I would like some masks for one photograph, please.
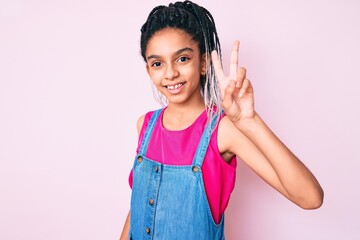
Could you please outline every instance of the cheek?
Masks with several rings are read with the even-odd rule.
[[[188,71],[188,73],[195,77],[200,77],[201,72],[201,68],[200,64],[194,64]]]
[[[149,71],[149,75],[152,81],[157,82],[161,81],[162,77],[163,74],[161,70],[156,70],[158,71]]]

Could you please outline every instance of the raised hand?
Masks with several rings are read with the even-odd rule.
[[[218,55],[215,49],[212,53],[212,60],[214,67],[215,73],[220,90],[222,99],[223,99],[222,104],[225,112],[230,119],[234,122],[238,122],[245,119],[250,119],[255,116],[254,103],[254,97],[253,90],[252,86],[250,82],[246,77],[246,69],[242,67],[238,69],[238,63],[239,41],[235,41],[232,50],[230,60],[230,71],[228,76],[225,75]]]

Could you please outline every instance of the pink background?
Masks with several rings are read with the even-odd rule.
[[[118,239],[129,207],[130,191],[127,180],[137,143],[136,120],[140,115],[159,106],[153,99],[150,85],[139,51],[139,30],[151,8],[165,1],[61,0],[55,1],[37,0],[0,0],[0,240],[28,239],[45,240],[84,239]],[[315,174],[325,190],[325,202],[321,209],[314,211],[302,210],[275,192],[243,164],[239,164],[236,187],[226,214],[226,227],[227,239],[265,240],[342,239],[360,239],[359,227],[360,201],[359,147],[360,27],[359,1],[309,0],[204,1],[197,2],[208,8],[215,17],[223,47],[226,66],[232,41],[239,38],[241,42],[241,64],[247,67],[249,76],[255,88],[257,110],[275,132],[303,161]]]

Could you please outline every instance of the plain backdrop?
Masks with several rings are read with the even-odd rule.
[[[137,144],[136,120],[143,113],[161,107],[153,100],[150,81],[139,53],[140,28],[152,8],[168,1],[62,0],[51,1],[41,0],[0,0],[0,240],[32,239],[37,240],[118,239],[129,208],[131,191],[128,184],[128,175],[132,165]],[[305,239],[334,240],[360,240],[358,217],[360,213],[359,135],[360,131],[359,91],[360,83],[360,2],[355,0],[278,0],[210,1],[199,0],[215,17],[223,49],[225,69],[233,39],[241,40],[240,64],[247,68],[248,76],[254,85],[257,111],[272,129],[287,145],[315,174],[325,191],[324,205],[319,209],[312,211],[303,210],[287,200],[261,180],[239,160],[236,186],[226,212],[226,235],[228,240],[301,240]]]

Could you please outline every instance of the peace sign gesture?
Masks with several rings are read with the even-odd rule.
[[[222,100],[222,105],[227,116],[234,122],[238,122],[245,119],[251,119],[255,116],[254,103],[254,97],[252,85],[248,79],[246,79],[246,69],[242,67],[238,69],[238,63],[239,41],[235,41],[232,50],[230,60],[230,71],[228,76],[225,75],[218,55],[216,51],[214,50],[211,55],[215,73],[220,91]]]

